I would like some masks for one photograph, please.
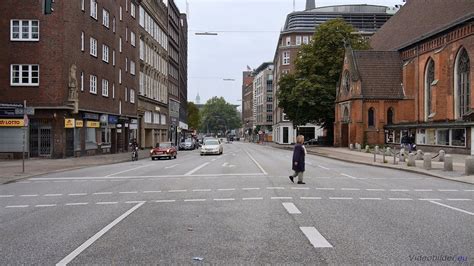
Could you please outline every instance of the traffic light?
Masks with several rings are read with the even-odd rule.
[[[54,0],[43,0],[44,2],[44,14],[52,14],[53,10],[54,12],[53,5]]]

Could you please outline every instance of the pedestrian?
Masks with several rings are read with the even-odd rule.
[[[292,163],[292,170],[294,170],[294,174],[289,176],[289,178],[294,184],[294,179],[297,175],[298,176],[298,180],[297,184],[305,184],[305,182],[303,182],[303,177],[305,169],[305,160],[306,150],[303,144],[304,142],[304,136],[299,134],[296,138],[296,143],[294,147]]]

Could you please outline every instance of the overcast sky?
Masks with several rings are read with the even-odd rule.
[[[284,24],[287,14],[293,11],[293,0],[187,0],[189,7],[188,22],[189,26],[188,51],[188,101],[194,101],[199,91],[202,104],[214,96],[222,96],[229,102],[235,104],[241,104],[242,71],[246,70],[247,65],[254,69],[264,62],[273,61],[280,30]],[[392,7],[397,4],[402,4],[402,0],[316,0],[316,6],[338,5],[345,4],[370,4],[383,5]],[[295,11],[304,10],[306,0],[295,0]],[[195,32],[220,31],[217,36],[198,36]],[[175,0],[182,13],[186,13],[186,0]],[[235,81],[226,81],[222,79],[235,79]]]

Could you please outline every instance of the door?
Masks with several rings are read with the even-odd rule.
[[[66,129],[66,157],[73,157],[74,155],[74,129]]]
[[[43,156],[47,157],[51,156],[52,152],[52,131],[51,127],[40,127],[39,130],[39,156]]]
[[[283,143],[287,144],[289,141],[289,131],[288,127],[283,127]]]
[[[347,123],[343,123],[341,126],[341,146],[344,147],[348,147],[349,145],[349,136],[348,125]]]

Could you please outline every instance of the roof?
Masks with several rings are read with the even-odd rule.
[[[404,98],[404,94],[402,86],[402,62],[399,53],[396,51],[372,51],[353,51],[353,57],[355,62],[355,66],[361,80],[362,86],[362,98],[370,98],[399,99]]]
[[[376,50],[399,50],[447,29],[470,19],[474,18],[474,0],[408,0],[406,4],[373,35],[371,39],[371,46]]]

